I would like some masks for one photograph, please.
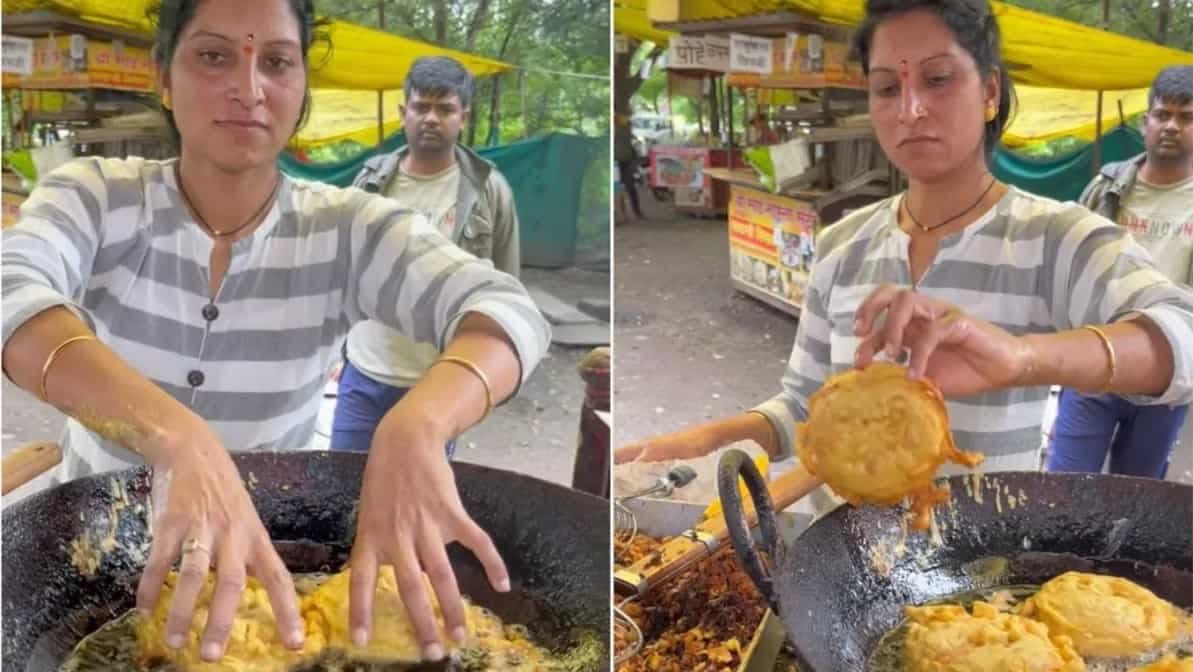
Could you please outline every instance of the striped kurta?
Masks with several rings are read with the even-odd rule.
[[[22,207],[19,222],[4,233],[2,256],[3,337],[5,341],[27,320],[50,307],[66,305],[80,315],[107,346],[165,391],[208,421],[230,451],[279,451],[304,449],[310,442],[329,369],[350,326],[368,317],[422,341],[444,347],[467,312],[481,313],[495,320],[507,333],[521,361],[524,381],[550,345],[549,327],[518,281],[457,248],[424,220],[379,196],[284,178],[274,204],[254,233],[233,244],[230,266],[216,296],[210,297],[208,269],[213,242],[183,203],[171,162],[88,158],[75,161],[45,176]],[[66,456],[58,480],[123,467],[137,460],[131,453],[94,435],[72,420],[63,439]]]
[[[915,288],[925,295],[954,305],[1015,335],[1051,332],[1113,322],[1135,312],[1148,316],[1163,332],[1175,353],[1175,373],[1168,389],[1160,397],[1135,399],[1144,404],[1181,404],[1193,401],[1193,290],[1174,284],[1155,268],[1147,253],[1125,230],[1079,206],[1038,197],[1012,188],[991,211],[961,232],[943,239],[936,257]],[[881,283],[912,287],[908,252],[910,237],[897,226],[897,196],[855,212],[825,230],[818,239],[815,261],[787,371],[782,380],[782,392],[756,409],[768,416],[778,431],[785,456],[793,453],[795,424],[806,419],[808,398],[831,375],[851,368],[860,339],[854,336],[854,322],[859,305]],[[987,455],[987,471],[1036,469],[1048,387],[1003,390],[947,401],[951,424],[958,448]]]

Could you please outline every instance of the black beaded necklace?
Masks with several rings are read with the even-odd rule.
[[[922,224],[918,221],[912,212],[907,202],[908,194],[905,193],[901,201],[901,205],[917,228],[924,232],[930,232],[940,228],[962,217],[971,211],[980,204],[998,180],[992,176],[990,182],[986,188],[978,198],[968,207],[962,211],[938,224],[929,227]]]

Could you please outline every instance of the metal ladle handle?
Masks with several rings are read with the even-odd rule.
[[[739,477],[743,478],[754,505],[762,541],[762,548],[771,564],[781,565],[781,556],[783,549],[773,505],[765,480],[747,453],[736,449],[724,451],[718,465],[718,488],[724,514],[725,523],[735,551],[746,572],[774,612],[780,616],[779,603],[770,569],[766,561],[755,547],[752,533],[746,517],[743,503],[738,487]]]

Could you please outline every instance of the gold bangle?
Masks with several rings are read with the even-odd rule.
[[[1115,351],[1111,340],[1104,330],[1096,326],[1087,325],[1082,328],[1088,330],[1096,334],[1101,341],[1108,356],[1110,371],[1109,375],[1102,393],[1111,393],[1112,385],[1116,377],[1117,363]]]
[[[490,414],[494,407],[494,403],[491,385],[485,373],[473,362],[465,358],[456,356],[442,356],[434,363],[447,362],[456,364],[468,370],[476,376],[480,381],[485,389],[486,401],[486,408],[484,413],[481,417],[481,421]]]
[[[94,335],[89,334],[72,337],[65,340],[52,350],[44,363],[41,378],[41,398],[43,402],[49,403],[47,388],[47,379],[50,368],[62,350],[73,343],[86,340],[99,341]]]

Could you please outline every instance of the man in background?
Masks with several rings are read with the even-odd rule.
[[[1130,230],[1137,242],[1147,248],[1158,268],[1178,283],[1193,284],[1193,66],[1175,66],[1164,69],[1155,80],[1149,93],[1149,104],[1143,125],[1146,153],[1127,161],[1107,164],[1082,195],[1080,203]],[[1164,478],[1173,447],[1186,419],[1188,406],[1137,406],[1125,398],[1113,395],[1084,395],[1066,388],[1061,394],[1047,468],[1052,471],[1100,472],[1109,451],[1111,473],[1160,478]]]
[[[614,159],[618,168],[618,176],[622,188],[629,199],[635,219],[643,219],[635,177],[638,156],[633,144],[633,137],[630,116],[622,114],[616,114],[614,121]]]
[[[404,105],[400,108],[408,144],[394,152],[368,160],[353,186],[385,195],[407,208],[422,213],[462,249],[480,258],[491,259],[497,269],[518,277],[520,266],[518,221],[511,188],[494,165],[467,148],[456,144],[462,129],[469,122],[474,81],[460,63],[448,57],[425,57],[414,61],[404,83]],[[330,448],[334,450],[368,451],[378,422],[422,376],[439,354],[435,344],[420,343],[371,319],[356,325],[349,333],[345,348],[345,362],[340,375]],[[454,444],[446,446],[450,457]]]

